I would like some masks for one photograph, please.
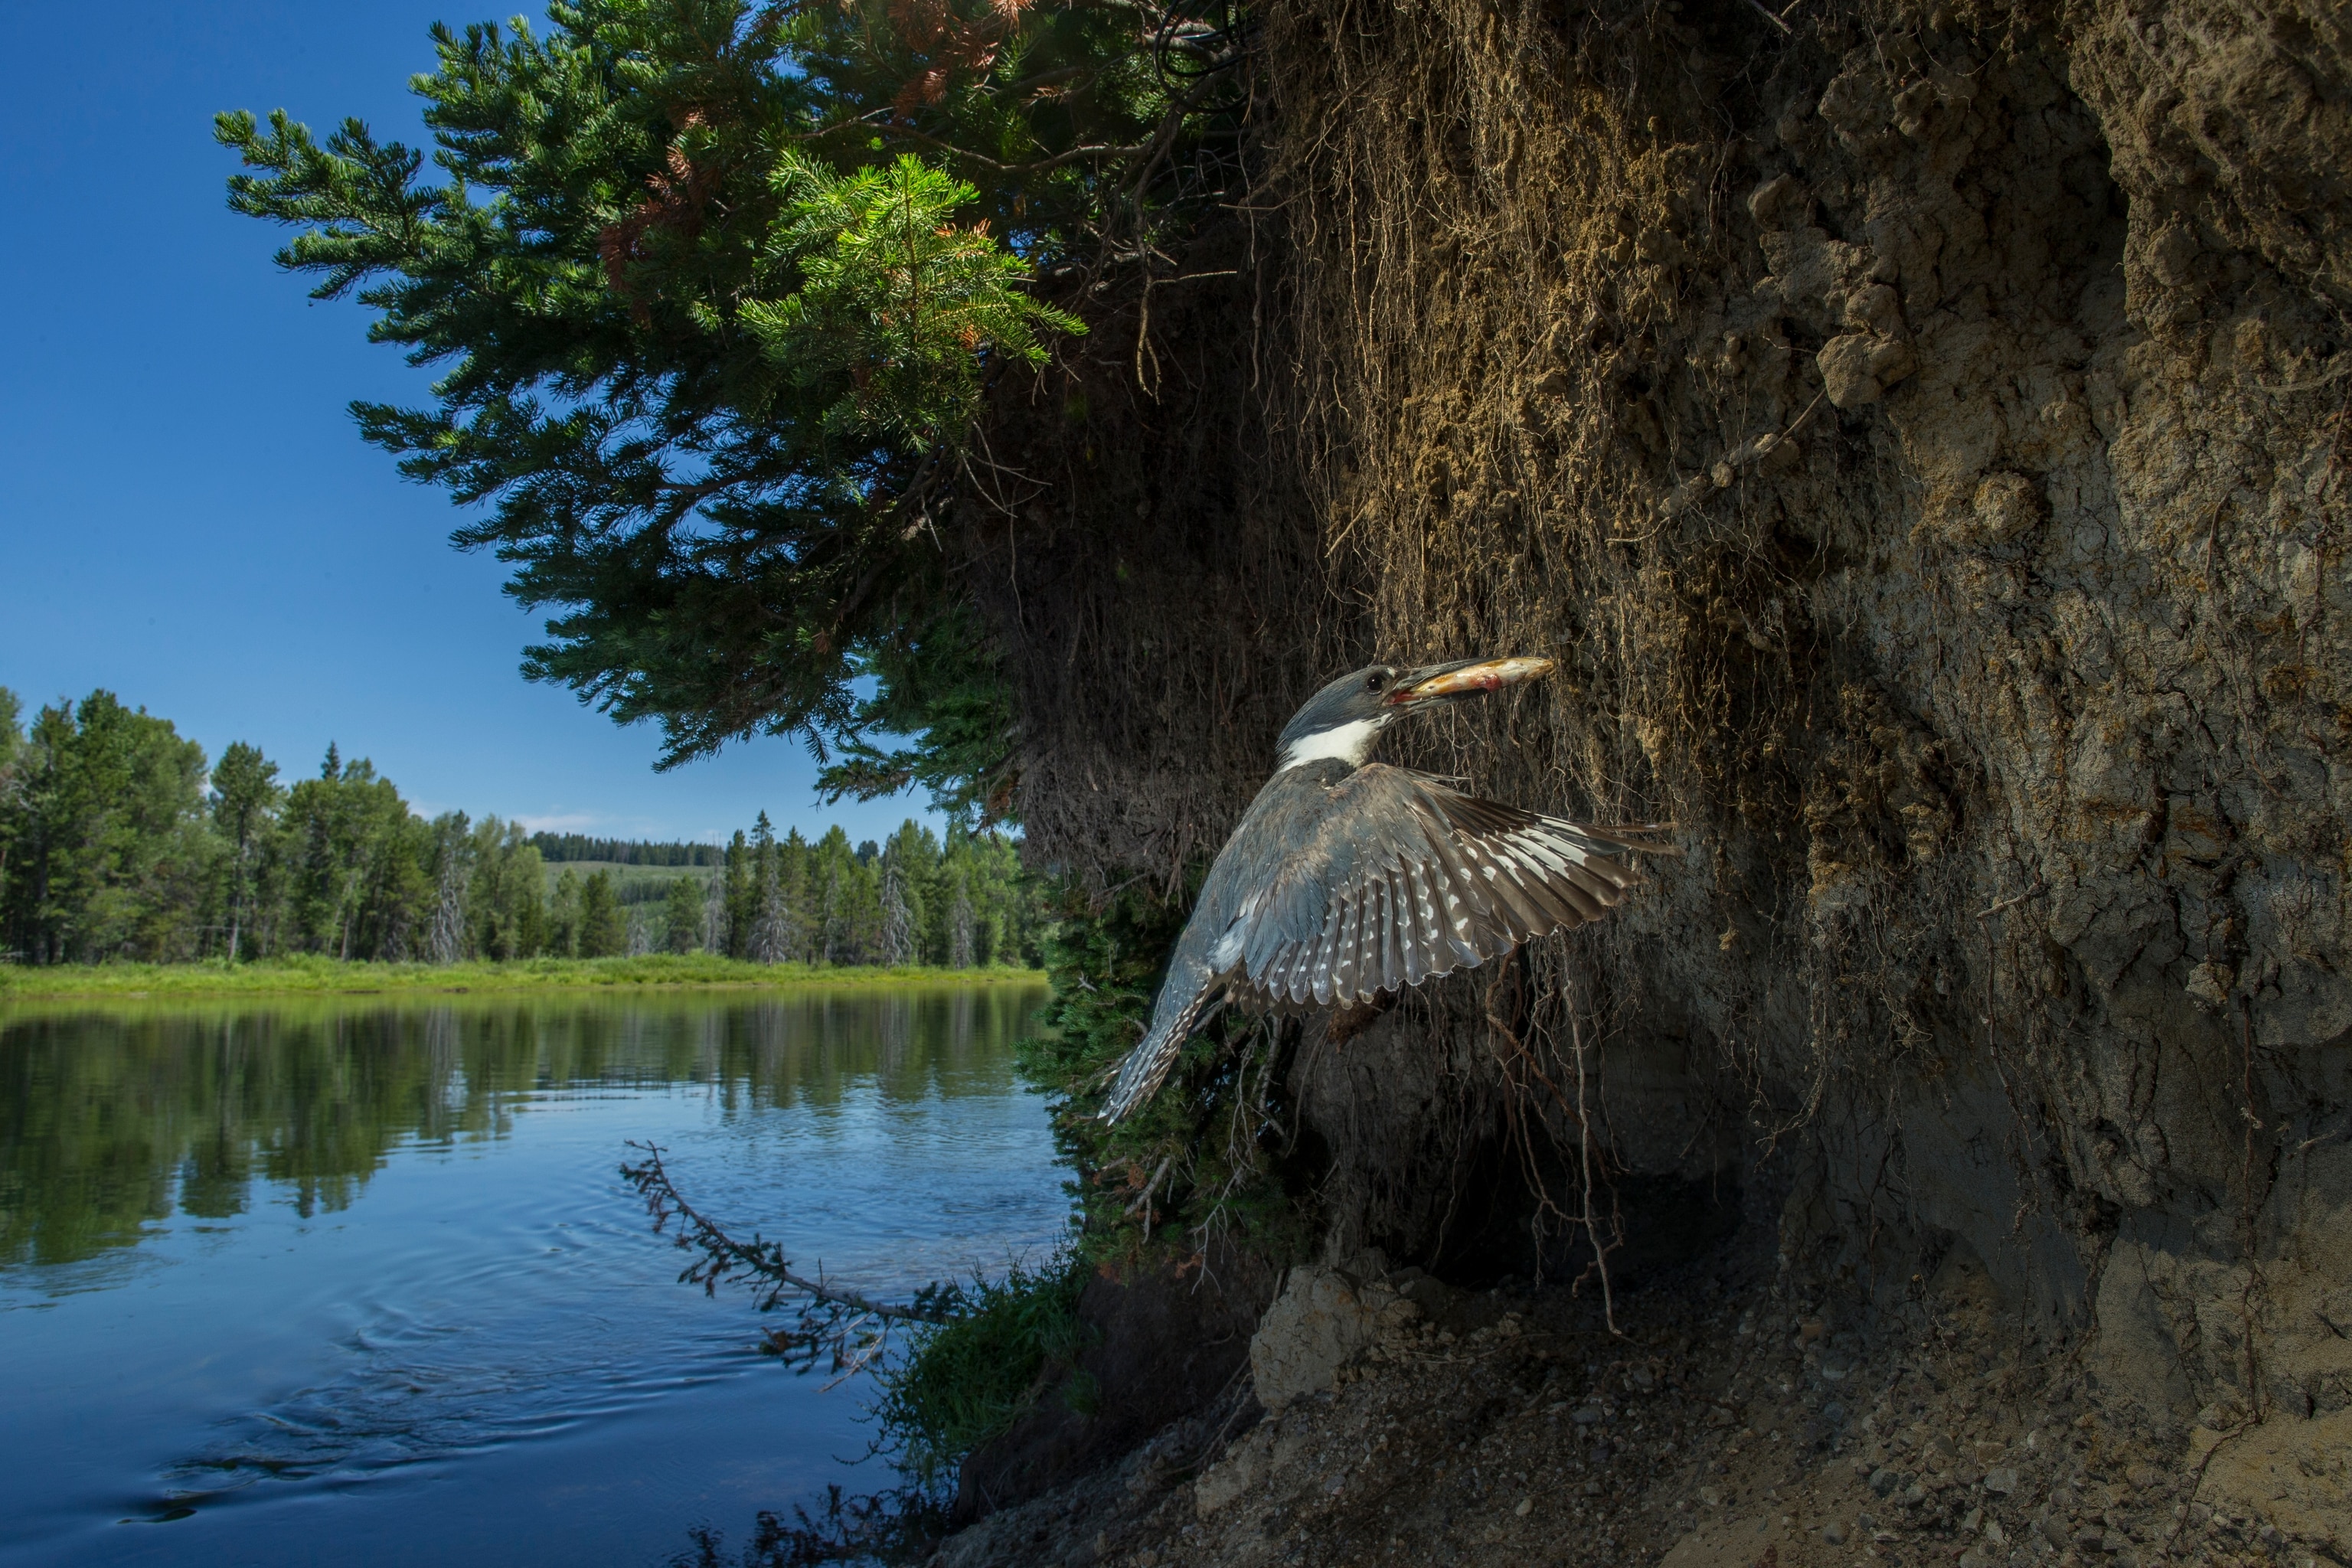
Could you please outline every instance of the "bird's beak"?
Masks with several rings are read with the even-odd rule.
[[[1388,699],[1390,704],[1412,708],[1474,698],[1546,675],[1557,668],[1554,659],[1538,657],[1517,657],[1457,662],[1415,669],[1395,686]]]

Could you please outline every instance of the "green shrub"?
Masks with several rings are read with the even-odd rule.
[[[1074,1256],[1063,1255],[1034,1271],[1014,1266],[998,1282],[977,1279],[970,1289],[957,1288],[932,1301],[955,1312],[950,1321],[913,1331],[906,1352],[878,1374],[883,1393],[874,1413],[882,1431],[877,1447],[925,1489],[934,1486],[971,1451],[1004,1432],[1035,1400],[1046,1372],[1069,1367],[1084,1346],[1086,1333],[1076,1310],[1087,1271]]]

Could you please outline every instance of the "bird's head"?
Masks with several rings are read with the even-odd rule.
[[[1380,732],[1402,716],[1476,698],[1552,671],[1555,661],[1542,658],[1504,658],[1457,661],[1410,669],[1379,663],[1333,680],[1299,710],[1279,737],[1281,769],[1328,757],[1360,765]]]

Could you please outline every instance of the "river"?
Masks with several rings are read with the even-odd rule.
[[[830,1484],[878,1492],[897,1478],[866,1452],[866,1385],[794,1375],[761,1353],[749,1295],[676,1284],[685,1257],[656,1235],[617,1170],[631,1139],[659,1142],[677,1184],[715,1218],[785,1239],[794,1262],[886,1292],[1050,1254],[1068,1214],[1044,1106],[1013,1078],[1011,1043],[1044,999],[1034,987],[264,1002],[0,1009],[0,1564],[661,1564],[690,1552],[689,1531],[715,1531],[739,1552],[760,1512],[815,1504]]]

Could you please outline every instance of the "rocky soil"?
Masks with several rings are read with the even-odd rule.
[[[2018,1332],[1973,1256],[1958,1250],[1873,1332],[1846,1323],[1834,1302],[1806,1296],[1754,1252],[1696,1266],[1617,1298],[1613,1335],[1591,1290],[1454,1292],[1411,1268],[1385,1274],[1377,1257],[1347,1270],[1298,1269],[1252,1352],[1273,1411],[1245,1386],[1204,1415],[1171,1426],[1114,1468],[982,1521],[938,1552],[933,1567],[1259,1568],[1272,1563],[1662,1563],[1667,1568],[1792,1568],[1815,1563],[2112,1565],[2172,1562],[2315,1565],[2352,1561],[2352,1428],[2317,1468],[2280,1463],[2253,1427],[2214,1410],[2183,1440],[2126,1405],[2101,1403],[2077,1342]]]

